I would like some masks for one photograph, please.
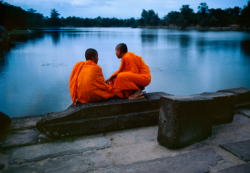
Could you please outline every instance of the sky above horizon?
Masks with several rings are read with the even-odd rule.
[[[12,5],[19,6],[25,10],[32,8],[36,10],[37,12],[49,17],[51,9],[55,9],[62,15],[59,17],[64,17],[73,16],[87,18],[95,18],[99,16],[104,17],[114,17],[123,19],[132,17],[136,18],[140,18],[142,9],[148,10],[152,9],[157,12],[160,18],[164,17],[166,15],[171,11],[179,11],[182,5],[188,4],[196,13],[198,7],[200,3],[205,1],[199,0],[3,0]],[[220,9],[232,8],[236,6],[242,8],[247,4],[248,0],[205,0],[209,8],[222,8]]]

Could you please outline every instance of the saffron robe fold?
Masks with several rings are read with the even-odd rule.
[[[107,99],[114,96],[115,95],[112,91],[112,89],[111,85],[106,84],[104,78],[101,67],[91,60],[88,60],[84,62],[82,61],[77,63],[74,67],[71,74],[69,84],[70,93],[73,101],[74,105],[76,105],[76,100],[82,103],[91,102],[95,102]]]
[[[149,85],[151,81],[151,74],[149,68],[145,63],[142,58],[142,57],[138,56],[131,52],[127,52],[122,58],[121,63],[119,70],[114,73],[111,77],[113,77],[112,81],[111,79],[111,84],[116,95],[122,98],[125,97],[129,97],[133,91],[133,90],[137,90],[143,87],[145,87]]]

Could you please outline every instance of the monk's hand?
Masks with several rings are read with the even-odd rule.
[[[111,77],[106,80],[105,79],[105,83],[110,84],[110,82],[112,78]]]

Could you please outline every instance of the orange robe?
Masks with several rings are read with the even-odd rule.
[[[142,57],[138,56],[131,52],[127,52],[122,58],[120,67],[118,71],[114,73],[111,77],[116,77],[111,80],[111,84],[116,95],[122,98],[125,97],[129,97],[133,91],[133,90],[137,90],[141,87],[144,87],[149,85],[151,81],[151,76],[149,68],[145,63],[142,58]]]
[[[91,102],[95,102],[107,99],[114,96],[115,95],[112,91],[112,89],[111,85],[106,84],[104,78],[101,67],[91,60],[88,60],[84,62],[82,61],[77,63],[74,67],[71,74],[69,84],[70,93],[73,101],[74,105],[76,105],[76,100],[82,103]]]

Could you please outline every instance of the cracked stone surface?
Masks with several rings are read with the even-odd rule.
[[[119,131],[111,132],[107,133],[106,135],[108,139],[112,141],[112,147],[120,147],[138,143],[148,142],[156,140],[158,131],[158,126],[152,126],[150,127],[140,128],[123,131],[117,132]]]
[[[67,141],[56,142],[52,143],[48,143],[36,145],[22,147],[10,149],[8,151],[9,159],[9,163],[10,165],[36,161],[42,160],[48,158],[52,158],[60,156],[72,154],[79,153],[86,151],[101,149],[110,147],[111,146],[111,142],[105,137],[101,135],[99,136],[91,137],[87,137],[81,138],[71,142]]]
[[[192,152],[178,155],[171,157],[172,156],[168,157],[147,161],[134,163],[132,164],[116,167],[111,168],[101,171],[101,173],[108,173],[112,172],[121,173],[146,173],[144,172],[163,173],[161,172],[171,173],[176,172],[174,173],[193,172],[209,172],[210,170],[209,166],[214,165],[215,165],[221,160],[223,160],[223,158],[211,148],[207,148],[209,149],[205,149]]]
[[[36,144],[38,140],[38,138],[39,132],[35,129],[26,129],[28,130],[14,131],[12,132],[7,134],[6,136],[2,137],[3,138],[2,140],[3,142],[1,146],[2,148],[15,147],[19,146],[26,145]]]
[[[7,129],[10,131],[16,130],[20,130],[29,129],[36,128],[36,123],[44,117],[42,116],[28,116],[26,117],[22,117],[12,118],[11,120],[11,124],[9,128]]]
[[[32,172],[41,173],[45,172],[62,173],[78,173],[96,170],[100,168],[110,167],[111,163],[105,155],[93,152],[88,152],[84,153],[78,154],[64,156],[56,158],[51,158],[38,162],[19,165],[10,166],[7,172],[5,173],[11,173],[15,172],[22,173]]]
[[[2,141],[0,145],[1,147],[6,149],[7,148],[24,146],[29,145],[35,144],[48,142],[53,141],[53,140],[42,134],[36,129],[25,129],[27,130],[10,131],[6,134],[3,136],[2,136],[0,141]]]
[[[249,173],[250,171],[250,163],[246,163],[248,164],[243,164],[227,168],[228,169],[224,169],[217,172],[219,173]]]
[[[250,140],[246,140],[248,141],[242,141],[234,142],[230,143],[222,144],[220,146],[230,152],[237,156],[241,159],[247,162],[250,161]]]

